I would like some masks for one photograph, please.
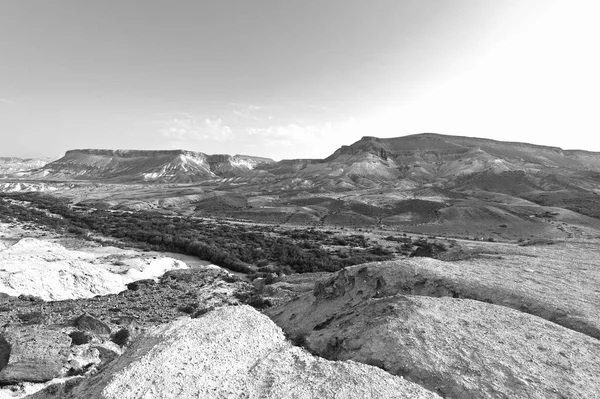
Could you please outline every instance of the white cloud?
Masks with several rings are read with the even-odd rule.
[[[238,120],[244,120],[261,121],[264,119],[262,118],[252,114],[251,112],[239,110],[232,110],[233,114],[237,117]]]
[[[304,142],[313,142],[321,139],[326,136],[327,132],[331,129],[331,124],[328,123],[320,126],[308,125],[303,126],[298,124],[292,123],[292,124],[277,126],[272,126],[264,128],[248,128],[248,135],[255,136],[262,141],[265,145],[274,146],[286,146],[293,145]]]
[[[270,148],[278,152],[272,155],[277,158],[285,157],[292,158],[325,158],[342,145],[352,143],[360,139],[363,135],[364,124],[353,117],[348,120],[334,123],[328,122],[321,124],[310,124],[292,123],[285,125],[280,125],[261,128],[248,128],[247,133],[254,144]]]
[[[0,104],[12,105],[16,105],[16,102],[13,101],[5,98],[0,98]]]
[[[230,103],[231,106],[235,107],[232,111],[237,122],[241,122],[256,121],[256,122],[261,121],[265,119],[261,113],[261,111],[264,111],[264,107],[256,105],[250,104]]]
[[[201,118],[185,113],[179,113],[175,114],[160,114],[168,117],[158,121],[160,134],[164,137],[176,141],[192,141],[205,140],[226,141],[233,138],[233,133],[230,127],[223,123],[223,120],[219,118]]]

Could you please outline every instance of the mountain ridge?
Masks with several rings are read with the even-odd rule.
[[[209,154],[186,150],[131,150],[77,149],[67,151],[63,157],[40,168],[27,172],[19,172],[20,178],[41,181],[79,181],[117,183],[139,183],[200,184],[210,186],[217,190],[233,190],[243,196],[245,192],[278,193],[305,192],[311,194],[330,192],[337,193],[370,190],[399,191],[404,196],[424,199],[492,193],[506,195],[547,205],[565,206],[595,217],[597,213],[593,209],[600,191],[600,153],[582,150],[568,150],[542,145],[427,133],[413,135],[391,138],[365,136],[356,142],[339,148],[325,159],[291,159],[276,161],[267,158],[244,155]],[[440,197],[441,192],[451,193]]]

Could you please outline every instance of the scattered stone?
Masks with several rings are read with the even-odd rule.
[[[192,304],[182,305],[177,308],[178,311],[189,314],[193,314],[196,310],[198,308],[198,304],[196,303],[190,303]]]
[[[126,285],[128,290],[135,291],[136,291],[142,288],[146,288],[154,286],[157,284],[153,279],[145,279],[141,280],[135,281]]]
[[[109,336],[111,332],[110,328],[107,324],[88,314],[85,314],[78,318],[76,322],[76,326],[83,330],[88,331],[101,336]]]
[[[85,332],[79,330],[75,330],[68,334],[72,341],[72,345],[81,345],[89,343],[92,339],[91,335]]]
[[[120,346],[125,346],[128,342],[130,337],[130,333],[128,329],[126,328],[121,328],[115,332],[111,337],[111,341]]]

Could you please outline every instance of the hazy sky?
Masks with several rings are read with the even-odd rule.
[[[58,156],[72,148],[188,149],[210,153],[238,153],[279,158],[326,157],[342,144],[350,144],[363,136],[394,137],[423,132],[430,132],[483,137],[600,151],[600,1],[517,0],[233,0],[195,1],[115,0],[0,0],[0,156]]]

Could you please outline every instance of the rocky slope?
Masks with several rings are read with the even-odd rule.
[[[352,362],[334,362],[316,358],[301,349],[291,346],[285,339],[281,330],[266,317],[246,306],[220,308],[195,319],[183,319],[152,329],[137,340],[127,351],[100,374],[76,386],[55,387],[31,396],[31,398],[170,398],[336,398],[435,398],[439,396],[403,379],[392,376],[377,368]]]
[[[352,267],[317,285],[313,291],[268,312],[279,326],[297,342],[316,354],[335,360],[353,360],[378,366],[394,374],[403,376],[447,398],[507,398],[511,397],[544,398],[593,398],[600,392],[600,367],[595,360],[600,354],[599,340],[535,316],[504,307],[474,300],[455,298],[461,294],[442,284],[436,288],[434,279],[408,280],[401,264],[372,264]]]

